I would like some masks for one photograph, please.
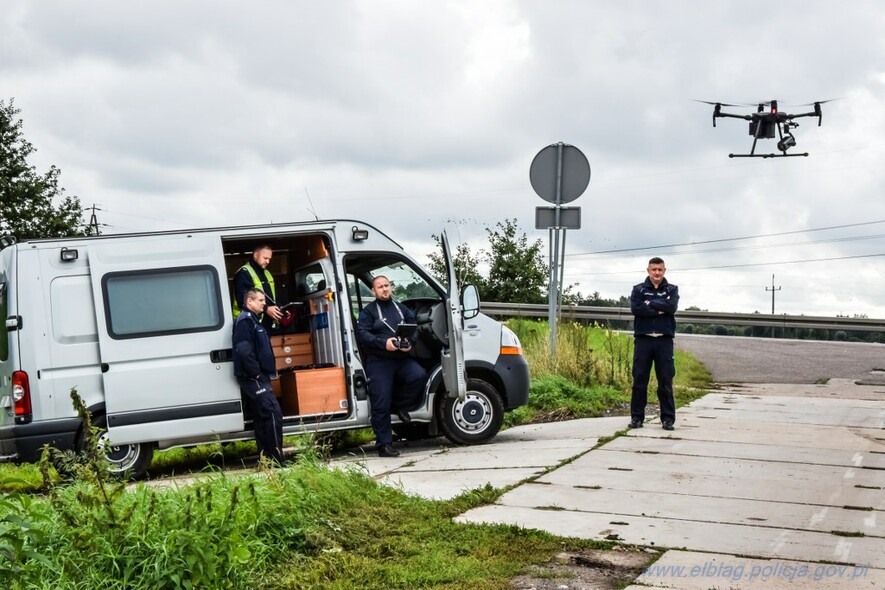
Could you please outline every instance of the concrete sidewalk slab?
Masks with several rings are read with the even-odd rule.
[[[867,385],[854,379],[834,378],[822,384],[747,383],[730,384],[726,387],[730,392],[739,395],[748,395],[767,396],[771,395],[784,396],[847,399],[861,399],[877,401],[885,400],[885,383],[876,383]]]
[[[754,443],[743,443],[696,440],[684,440],[671,438],[627,436],[612,441],[605,446],[607,450],[629,451],[641,453],[746,459],[817,465],[859,467],[885,470],[885,454],[867,451],[822,449],[810,447],[786,447],[779,444],[775,446],[761,441]]]
[[[845,564],[870,564],[872,568],[885,569],[885,554],[882,550],[885,543],[881,538],[858,538],[837,536],[832,534],[786,529],[704,522],[690,520],[691,512],[675,519],[589,513],[565,510],[537,509],[496,504],[473,509],[455,519],[459,522],[483,524],[501,523],[542,530],[559,536],[616,540],[633,544],[677,548],[701,548],[705,551],[760,557],[813,561],[827,561]]]
[[[607,445],[577,459],[573,462],[560,468],[562,472],[579,474],[586,467],[601,468],[616,471],[635,471],[646,473],[649,478],[668,473],[680,473],[685,476],[706,475],[758,481],[759,485],[775,485],[784,480],[828,481],[832,485],[848,484],[879,487],[885,484],[885,473],[878,470],[839,466],[787,463],[746,459],[736,459],[716,457],[691,457],[663,454],[649,454],[607,449]]]
[[[435,500],[449,500],[469,491],[490,485],[496,488],[504,488],[516,485],[543,472],[543,469],[521,468],[507,468],[505,469],[476,469],[459,471],[457,475],[436,471],[394,471],[386,474],[378,479],[379,482],[399,489],[408,494]]]
[[[844,565],[775,559],[767,560],[746,558],[723,554],[671,550],[667,552],[635,580],[639,585],[627,587],[636,590],[646,589],[650,587],[684,590],[733,589],[752,590],[796,590],[806,588],[817,590],[832,590],[876,588],[885,587],[885,570],[873,569],[864,564]]]
[[[743,408],[781,406],[794,407],[796,411],[813,413],[819,412],[821,408],[859,408],[869,410],[881,410],[881,401],[885,401],[885,392],[880,396],[868,396],[864,398],[850,397],[822,397],[808,393],[802,396],[791,395],[782,395],[780,391],[772,391],[765,395],[751,394],[730,390],[722,392],[713,392],[693,402],[691,406],[695,409],[717,407],[727,410],[738,404]],[[810,403],[797,403],[795,397],[817,400]]]
[[[629,422],[629,417],[603,417],[601,418],[589,418],[519,426],[508,429],[498,434],[494,439],[493,444],[515,440],[528,441],[555,440],[596,439],[603,437],[611,436],[617,432],[626,429]]]
[[[727,415],[714,416],[717,441],[726,442],[762,444],[776,443],[778,447],[800,447],[807,448],[809,444],[807,425],[799,423],[771,422],[759,422],[749,425],[745,421],[729,419]],[[885,452],[885,433],[875,429],[855,429],[838,426],[816,425],[817,437],[813,444],[815,448],[825,449]],[[694,414],[683,412],[679,415],[673,437],[683,440],[709,440],[710,417],[702,418]],[[630,437],[660,437],[662,433],[661,429],[643,428],[630,431]]]
[[[885,497],[880,486],[864,488],[834,485],[826,480],[811,481],[807,480],[772,482],[768,485],[760,485],[759,481],[740,478],[725,478],[713,475],[687,475],[683,473],[661,473],[653,477],[642,471],[617,471],[589,467],[569,473],[561,468],[544,475],[536,481],[542,483],[571,486],[577,489],[603,487],[614,490],[640,490],[661,494],[680,494],[699,497],[747,499],[769,501],[781,501],[788,497],[791,502],[824,506],[852,506],[868,508],[879,511],[885,510]]]
[[[689,494],[662,494],[657,491],[627,490],[600,488],[578,488],[554,484],[526,483],[504,494],[497,503],[501,505],[543,509],[560,509],[579,512],[592,512],[613,515],[640,516],[679,519],[688,513],[694,521],[797,529],[829,533],[833,531],[885,538],[885,520],[871,510],[846,509],[841,507],[800,504],[787,501],[749,500],[726,497],[701,497]]]
[[[750,425],[761,422],[776,423],[784,423],[838,426],[852,428],[864,428],[880,430],[885,427],[885,411],[879,411],[857,408],[834,408],[828,412],[800,412],[785,406],[774,406],[766,408],[765,406],[750,406],[745,409],[740,407],[734,407],[725,409],[715,408],[700,408],[696,409],[696,415],[700,417],[717,418],[723,414],[730,420],[738,420]]]

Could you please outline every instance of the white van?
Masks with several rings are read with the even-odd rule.
[[[445,237],[442,242],[449,273],[449,290],[438,283],[394,241],[367,223],[345,220],[40,240],[17,243],[10,236],[0,239],[0,311],[4,320],[0,337],[0,461],[34,462],[45,444],[61,449],[77,448],[83,440],[82,423],[73,409],[70,393],[75,388],[110,444],[110,470],[137,477],[147,470],[154,450],[212,442],[250,439],[254,434],[232,371],[232,277],[258,244],[269,244],[275,252],[271,264],[279,304],[296,303],[297,321],[272,339],[281,377],[274,387],[283,407],[285,435],[368,427],[370,416],[363,363],[354,332],[358,312],[374,299],[369,287],[373,276],[384,273],[395,286],[394,296],[417,313],[420,331],[412,353],[427,369],[429,376],[421,406],[411,409],[412,423],[402,425],[393,417],[396,433],[408,438],[442,433],[458,444],[484,443],[499,431],[504,412],[527,403],[529,387],[528,367],[515,334],[500,323],[478,312],[479,298],[472,284],[459,294]]]

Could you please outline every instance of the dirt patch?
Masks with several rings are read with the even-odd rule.
[[[516,590],[618,590],[628,585],[640,575],[647,565],[659,556],[659,552],[647,549],[633,549],[616,547],[610,550],[590,550],[578,552],[563,552],[547,563],[533,567],[529,574],[519,576],[511,580],[511,589]]]

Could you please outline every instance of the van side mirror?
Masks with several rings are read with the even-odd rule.
[[[470,319],[479,315],[480,305],[480,300],[478,290],[476,286],[472,284],[469,284],[464,286],[461,293],[461,302],[463,313],[463,319]]]

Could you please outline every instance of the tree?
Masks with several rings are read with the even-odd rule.
[[[630,297],[622,294],[618,299],[602,298],[598,291],[594,291],[591,295],[582,298],[576,303],[579,305],[603,307],[621,307],[630,308]]]
[[[548,267],[543,258],[541,240],[536,240],[530,244],[525,234],[516,237],[516,219],[506,219],[502,222],[498,222],[495,229],[486,227],[491,249],[485,256],[490,264],[490,268],[486,285],[486,291],[482,295],[483,299],[490,301],[516,303],[544,303],[546,299],[546,285],[548,281]]]
[[[478,255],[474,255],[466,243],[459,243],[453,255],[453,264],[459,287],[468,284],[476,285],[482,298],[485,291],[485,280],[479,272],[478,268],[481,261],[482,250]],[[435,234],[431,236],[437,245],[437,250],[427,255],[430,261],[429,268],[435,277],[443,284],[448,284],[448,279],[442,254],[442,242],[441,237]]]
[[[64,195],[65,190],[58,185],[60,170],[53,165],[43,174],[38,173],[35,167],[28,164],[27,159],[36,149],[22,135],[23,122],[17,116],[20,111],[14,107],[14,102],[11,98],[8,103],[0,99],[0,232],[13,234],[19,241],[37,238],[89,235],[89,231],[82,223],[82,209],[78,197]]]

